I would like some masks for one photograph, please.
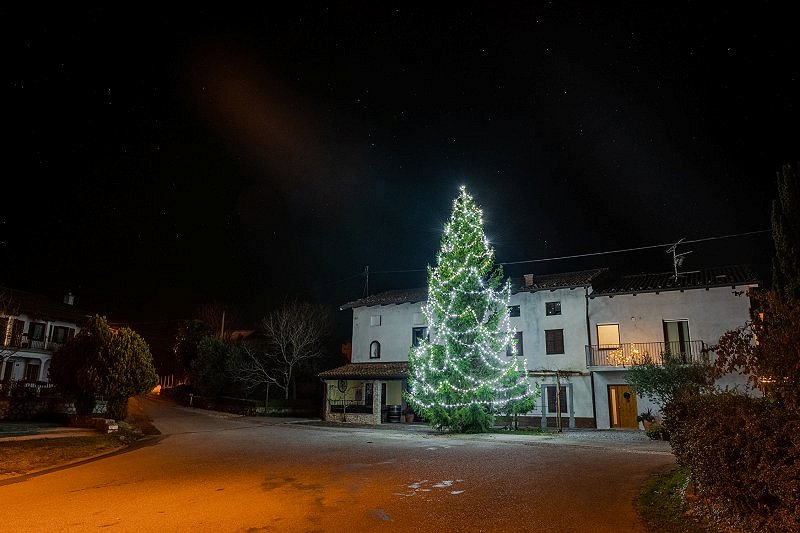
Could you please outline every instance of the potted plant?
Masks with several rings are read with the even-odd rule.
[[[637,416],[637,421],[642,423],[645,431],[647,431],[655,420],[655,417],[650,408],[648,408]]]
[[[407,408],[404,410],[404,414],[405,422],[408,423],[413,423],[415,416],[414,412]]]

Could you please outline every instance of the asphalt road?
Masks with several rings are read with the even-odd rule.
[[[666,452],[637,449],[615,441],[602,445],[565,445],[551,439],[509,438],[492,435],[457,437],[399,428],[391,430],[310,426],[279,418],[244,418],[174,406],[162,401],[145,400],[145,408],[164,435],[133,451],[0,486],[0,528],[4,531],[240,531],[439,531],[626,532],[642,530],[633,503],[646,477],[674,463],[674,457]]]

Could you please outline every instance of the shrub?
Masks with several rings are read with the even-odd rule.
[[[657,423],[653,423],[644,433],[652,440],[662,440],[667,441],[671,439],[669,433],[663,424]]]
[[[697,493],[701,498],[699,505],[706,506],[713,516],[724,516],[729,527],[776,531],[800,531],[800,515],[796,512],[800,505],[800,419],[766,398],[755,398],[736,392],[726,391],[710,395],[682,396],[669,403],[665,410],[665,425],[671,435],[671,445],[679,463],[690,468]]]

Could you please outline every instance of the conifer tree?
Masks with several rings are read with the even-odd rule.
[[[774,277],[773,282],[778,292],[785,298],[792,300],[800,299],[800,183],[795,169],[790,165],[784,165],[781,171],[777,173],[777,181],[778,197],[773,201],[772,218],[772,231],[775,248],[775,256],[773,260]]]
[[[526,399],[531,393],[523,357],[507,356],[507,348],[514,345],[514,333],[507,315],[511,284],[502,281],[502,267],[494,265],[494,253],[484,233],[482,213],[462,185],[458,198],[454,202],[450,220],[445,227],[435,267],[428,267],[428,301],[423,309],[432,335],[409,353],[411,390],[407,396],[409,403],[435,427],[458,432],[485,432],[492,426],[492,412],[503,412],[509,403]]]

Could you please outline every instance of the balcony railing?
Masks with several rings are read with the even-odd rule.
[[[664,357],[672,357],[680,362],[685,363],[707,360],[708,352],[706,344],[700,340],[694,341],[649,342],[641,343],[629,343],[617,345],[596,345],[586,346],[586,361],[587,367],[618,367],[623,368],[643,363],[648,358],[658,365],[663,364]]]
[[[62,347],[64,343],[58,343],[53,341],[37,340],[30,340],[25,336],[15,338],[9,338],[2,346],[15,349],[24,350],[29,349],[39,351],[55,351]]]

